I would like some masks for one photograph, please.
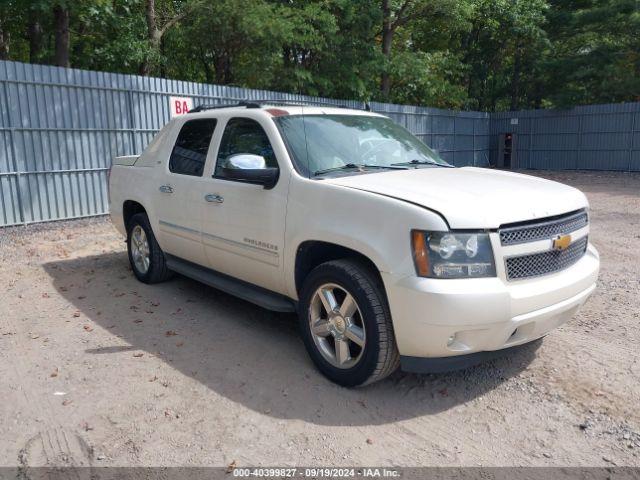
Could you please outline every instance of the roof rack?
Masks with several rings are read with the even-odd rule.
[[[321,100],[288,100],[266,99],[262,99],[260,100],[253,100],[251,101],[261,105],[292,106],[301,106],[308,105],[327,106],[336,108],[351,109],[359,109],[368,111],[372,111],[369,103],[365,101],[361,107],[352,107]]]
[[[217,109],[238,107],[255,108],[260,108],[261,104],[253,102],[241,101],[234,104],[223,104],[215,105],[207,104],[199,105],[191,109],[188,113],[195,113],[204,111],[209,110]]]
[[[242,101],[232,104],[208,105],[207,104],[199,105],[190,110],[188,113],[193,113],[216,109],[240,107],[251,108],[260,108],[265,105],[284,106],[302,106],[307,105],[330,106],[336,108],[343,108],[347,109],[352,108],[357,109],[357,107],[350,107],[323,101],[309,101],[303,100],[297,101],[269,99],[263,99],[259,100]],[[368,102],[364,102],[362,110],[371,111],[371,108]]]

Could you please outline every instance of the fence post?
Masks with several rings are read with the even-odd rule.
[[[137,146],[135,119],[133,111],[133,94],[130,88],[127,93],[128,99],[129,99],[127,108],[130,126],[131,145],[134,150],[130,153],[133,155],[137,154],[138,151]]]
[[[632,121],[630,137],[629,142],[629,148],[628,171],[631,172],[632,170],[633,151],[633,147],[634,137],[636,129],[636,116],[640,114],[640,109],[637,113],[632,111]]]
[[[580,155],[582,148],[583,123],[583,119],[585,115],[579,115],[578,122],[578,133],[576,153],[575,169],[578,170],[579,164]]]
[[[528,119],[530,124],[529,135],[529,149],[527,165],[528,163],[528,169],[531,169],[532,161],[533,146],[534,134],[534,128],[536,120],[536,116],[530,116]]]
[[[476,164],[476,129],[477,119],[473,117],[472,123],[473,127],[472,140],[472,152],[473,162],[472,164],[475,168]]]
[[[3,78],[3,89],[7,107],[7,115],[9,126],[8,130],[9,134],[9,142],[11,151],[12,165],[16,182],[16,197],[18,204],[20,224],[21,223],[26,226],[26,218],[22,199],[21,178],[20,172],[18,168],[15,146],[15,126],[14,126],[9,105],[9,99],[7,87],[8,82]]]

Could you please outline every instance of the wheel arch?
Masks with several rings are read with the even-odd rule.
[[[308,240],[301,243],[296,250],[294,269],[294,278],[296,293],[298,296],[305,279],[312,270],[321,264],[329,261],[348,258],[359,260],[363,265],[371,271],[382,284],[382,278],[380,274],[380,270],[376,264],[371,258],[364,254],[348,247],[325,241],[312,240]]]
[[[135,215],[139,213],[148,213],[142,204],[134,200],[126,200],[123,204],[123,221],[125,230],[127,230],[130,219]]]

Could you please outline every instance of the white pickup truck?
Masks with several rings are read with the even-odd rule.
[[[595,289],[599,266],[599,254],[589,242],[589,205],[582,192],[562,184],[516,173],[478,168],[454,168],[390,118],[371,112],[319,106],[243,103],[231,107],[203,106],[170,121],[140,156],[117,157],[110,173],[110,209],[113,223],[127,239],[130,264],[136,277],[144,283],[161,282],[175,271],[275,311],[298,311],[301,335],[309,354],[319,370],[331,380],[345,386],[358,386],[382,379],[398,368],[416,372],[440,372],[475,364],[501,350],[535,340],[570,319]]]

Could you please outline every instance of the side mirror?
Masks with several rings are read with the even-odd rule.
[[[228,179],[248,183],[262,185],[266,189],[270,189],[275,186],[279,177],[279,169],[275,167],[266,167],[266,162],[263,156],[250,154],[236,154],[231,156],[226,160],[225,165],[222,169],[222,176]]]

